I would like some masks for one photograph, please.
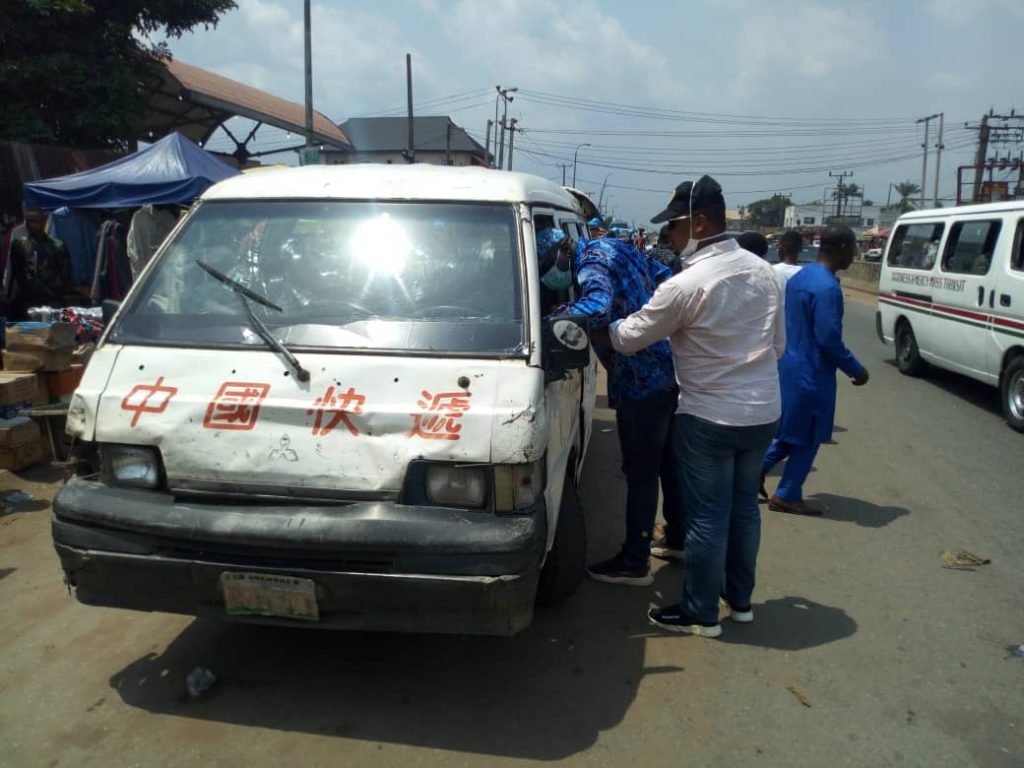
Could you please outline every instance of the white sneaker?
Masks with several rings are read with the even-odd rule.
[[[684,550],[681,548],[672,548],[667,546],[667,540],[663,535],[652,540],[650,548],[650,552],[652,556],[660,559],[680,562],[684,562]]]
[[[738,623],[752,623],[755,618],[751,607],[744,610],[738,610],[733,608],[724,598],[720,598],[719,603],[720,608],[725,608],[728,612],[728,618],[732,621]]]

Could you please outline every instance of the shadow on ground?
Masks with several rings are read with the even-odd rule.
[[[746,645],[785,651],[798,651],[831,643],[853,635],[857,630],[857,625],[853,618],[841,609],[820,604],[804,598],[788,596],[753,605],[755,620],[752,624],[738,624],[727,621],[723,624],[723,633],[720,639],[723,643]]]
[[[998,389],[994,387],[962,375],[931,366],[919,378],[970,404],[999,418],[1003,417]],[[894,360],[886,360],[887,364],[895,368],[897,366]]]
[[[539,611],[531,628],[515,638],[359,634],[194,621],[160,653],[148,653],[112,676],[109,684],[128,705],[153,712],[227,723],[522,759],[557,760],[591,747],[601,732],[619,723],[631,705],[643,676],[683,671],[677,667],[645,668],[646,613],[651,597],[650,590],[618,589],[585,581],[579,592],[560,608]],[[608,424],[597,420],[581,496],[587,515],[592,556],[601,556],[621,540],[622,481],[613,471],[618,463],[617,435],[599,431]],[[209,667],[220,678],[208,699],[190,700],[184,692],[185,677],[197,666]]]
[[[820,493],[808,498],[807,502],[810,506],[821,508],[824,513],[821,519],[855,523],[863,527],[878,528],[885,527],[899,518],[910,514],[909,510],[902,507],[877,505],[863,500],[849,497]]]

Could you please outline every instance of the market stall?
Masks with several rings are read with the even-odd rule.
[[[50,450],[55,459],[64,458],[58,442],[63,427],[53,423],[52,416],[60,417],[80,379],[93,344],[102,332],[101,313],[95,306],[107,299],[123,299],[136,275],[175,224],[178,207],[189,204],[213,184],[239,172],[179,134],[174,133],[140,151],[90,171],[25,184],[23,197],[26,213],[25,227],[9,236],[0,251],[4,314],[20,322],[0,323],[4,371],[0,380],[0,468],[21,469],[37,461],[43,453],[42,433],[33,424],[49,429]],[[45,220],[38,211],[51,212]]]

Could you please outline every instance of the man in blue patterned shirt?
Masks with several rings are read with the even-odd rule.
[[[619,553],[609,560],[591,565],[587,572],[597,581],[642,586],[652,583],[650,571],[651,535],[657,511],[659,479],[665,499],[663,512],[666,522],[666,547],[654,553],[672,557],[682,551],[684,521],[678,465],[673,461],[670,434],[678,396],[671,350],[666,339],[632,356],[619,355],[598,332],[592,346],[608,373],[608,405],[614,409],[627,484],[626,537]],[[577,302],[559,307],[553,314],[579,314],[589,316],[592,330],[599,331],[639,310],[648,302],[658,285],[672,276],[672,271],[627,243],[615,239],[603,238],[577,242],[573,268],[579,290]]]

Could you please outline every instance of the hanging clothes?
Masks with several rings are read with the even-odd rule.
[[[177,218],[173,210],[162,206],[144,205],[138,209],[132,217],[127,239],[127,252],[133,280],[137,278],[177,222]]]
[[[133,282],[127,255],[127,235],[125,226],[112,218],[102,223],[98,235],[94,274],[90,296],[95,305],[107,299],[122,300]]]
[[[51,212],[47,231],[55,238],[64,242],[68,249],[70,258],[72,284],[77,286],[88,285],[94,273],[96,248],[96,238],[100,223],[95,211],[63,207]]]

